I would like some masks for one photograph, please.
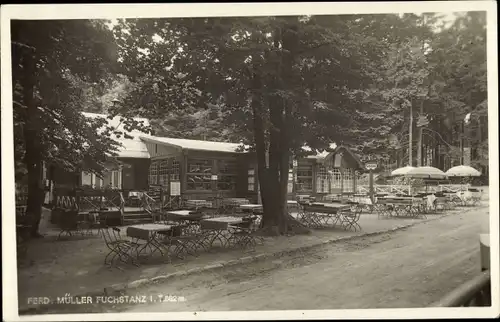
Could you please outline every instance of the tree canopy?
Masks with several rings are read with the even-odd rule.
[[[129,128],[142,128],[132,118],[138,116],[150,119],[156,134],[163,136],[245,142],[257,156],[266,223],[284,233],[293,222],[283,215],[290,156],[326,150],[332,142],[348,145],[364,159],[379,159],[388,167],[401,166],[416,156],[418,163],[444,168],[450,166],[453,159],[465,162],[464,148],[471,148],[472,164],[487,167],[486,12],[459,13],[452,25],[444,25],[438,14],[319,15],[307,16],[119,19],[111,31],[105,21],[78,20],[58,21],[12,21],[12,38],[16,162],[23,160],[34,191],[40,187],[36,182],[42,160],[72,170],[83,167],[99,173],[118,146],[109,135],[114,129],[108,128],[96,135],[104,120],[87,120],[79,112],[87,111],[121,115]],[[410,114],[416,122],[423,118],[427,125],[410,127]],[[119,99],[120,104],[112,106],[114,99]]]

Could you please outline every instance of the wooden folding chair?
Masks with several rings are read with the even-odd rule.
[[[229,227],[230,236],[228,239],[228,244],[234,246],[238,245],[244,248],[249,247],[253,248],[257,245],[257,241],[263,243],[263,239],[255,234],[255,229],[252,228],[256,219],[255,217],[249,217],[247,221],[246,219],[243,223],[231,225]]]
[[[361,230],[363,230],[362,229],[358,222],[359,221],[361,216],[361,212],[357,211],[352,211],[354,210],[350,209],[342,212],[342,226],[345,230],[354,229],[354,231]]]
[[[107,247],[109,251],[104,260],[104,264],[110,267],[112,267],[116,258],[121,262],[127,264],[131,263],[135,266],[139,266],[138,262],[134,258],[130,253],[131,251],[135,251],[138,257],[138,244],[134,243],[127,239],[122,238],[120,229],[116,227],[112,227],[104,226],[102,229],[102,235]],[[111,255],[110,261],[108,263],[108,259]]]
[[[182,225],[176,225],[167,233],[162,234],[164,237],[162,242],[174,256],[178,258],[183,259],[185,254],[197,257],[199,248],[207,249],[206,239],[206,235],[204,231],[194,232],[187,232],[185,227]],[[170,261],[170,255],[169,258]]]

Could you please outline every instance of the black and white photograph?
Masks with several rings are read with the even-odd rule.
[[[426,1],[418,2],[328,3],[174,3],[168,4],[2,5],[2,236],[5,321],[132,319],[138,320],[275,319],[490,317],[499,316],[498,236],[498,74],[496,2],[490,1]]]

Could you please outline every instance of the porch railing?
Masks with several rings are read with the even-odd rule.
[[[452,291],[440,300],[430,305],[430,307],[471,307],[473,306],[478,307],[491,306],[491,284],[490,271],[486,270],[479,275]]]
[[[424,190],[427,192],[439,192],[443,191],[456,192],[464,191],[468,189],[469,185],[449,184],[442,185],[417,187],[412,187],[412,190]],[[406,194],[410,191],[410,187],[407,185],[374,185],[374,193],[387,193],[402,194]],[[369,185],[357,185],[357,193],[368,194],[369,192]]]
[[[390,193],[403,194],[407,194],[409,191],[409,187],[406,185],[374,185],[374,192],[377,193]],[[357,188],[357,192],[360,193],[369,193],[369,186],[358,186]]]

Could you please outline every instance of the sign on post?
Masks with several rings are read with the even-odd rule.
[[[372,170],[376,169],[378,165],[376,164],[378,163],[371,162],[369,164],[368,162],[365,166],[367,170]]]

